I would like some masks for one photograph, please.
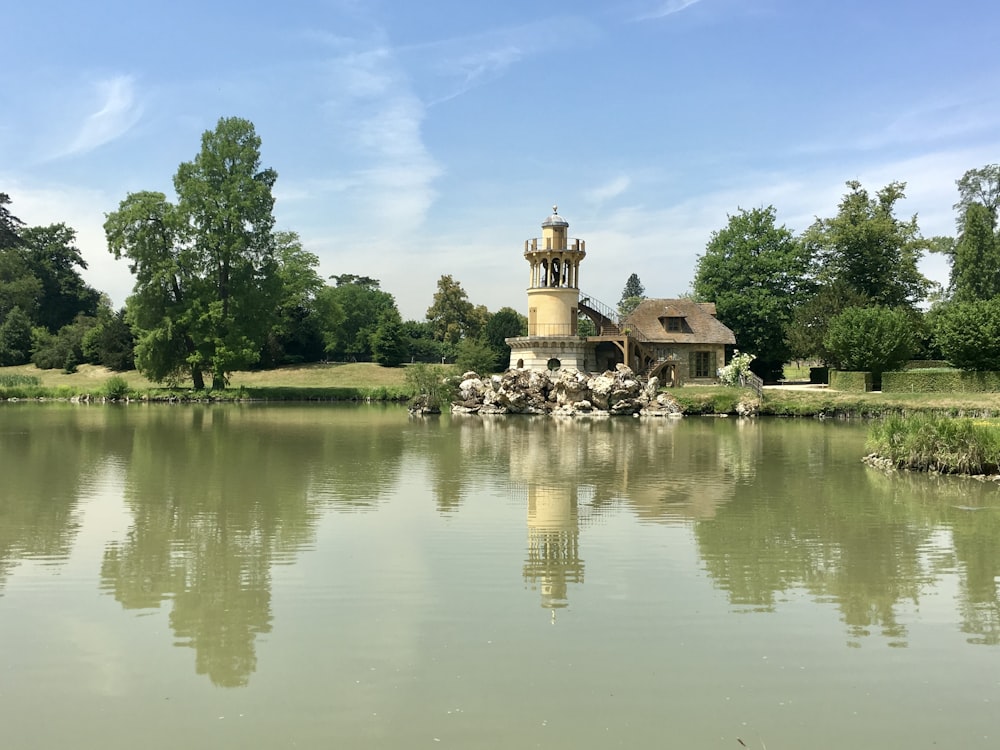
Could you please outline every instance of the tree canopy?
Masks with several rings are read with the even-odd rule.
[[[917,263],[928,243],[920,236],[916,215],[905,221],[895,218],[894,211],[896,203],[905,197],[905,182],[892,182],[872,196],[856,181],[848,181],[849,189],[841,201],[837,215],[827,219],[819,219],[805,232],[805,241],[817,264],[818,281],[828,284],[839,281],[858,294],[870,300],[872,304],[890,307],[912,306],[926,298],[931,283],[918,271]]]
[[[968,170],[956,183],[960,196],[959,200],[953,207],[957,212],[956,223],[960,232],[964,231],[966,220],[966,212],[971,205],[976,204],[986,207],[992,216],[995,225],[1000,209],[1000,164],[989,164],[982,167]]]

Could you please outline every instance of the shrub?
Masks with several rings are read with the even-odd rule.
[[[910,358],[915,346],[913,319],[907,310],[881,307],[852,307],[846,309],[830,320],[824,343],[830,354],[832,362],[839,370],[872,372],[875,388],[879,387],[882,373],[899,367]]]
[[[456,386],[448,376],[450,368],[418,363],[407,367],[404,375],[406,382],[413,391],[411,406],[419,406],[431,410],[439,410],[443,404],[450,403],[456,392]]]
[[[739,353],[735,353],[729,364],[720,369],[719,374],[719,381],[721,385],[730,386],[745,386],[748,376],[751,372],[750,365],[755,358],[753,354]]]
[[[968,418],[941,417],[917,414],[909,417],[891,416],[874,424],[869,433],[867,448],[896,467],[924,471],[937,471],[947,473],[978,474],[995,473],[1000,465],[1000,430],[994,425],[980,423]]]
[[[108,399],[115,400],[120,400],[125,399],[129,395],[130,389],[127,381],[122,376],[112,376],[105,382],[104,389],[104,394]]]

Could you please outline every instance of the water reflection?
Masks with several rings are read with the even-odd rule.
[[[271,569],[274,564],[292,561],[296,552],[312,544],[319,509],[325,505],[354,509],[376,502],[395,478],[403,443],[396,426],[384,420],[367,420],[328,430],[320,411],[310,416],[294,411],[198,407],[155,410],[135,433],[128,467],[126,501],[134,521],[125,540],[108,545],[101,571],[103,584],[125,608],[157,607],[162,600],[171,600],[170,624],[178,645],[195,650],[196,671],[221,686],[244,686],[256,667],[255,640],[271,629]]]
[[[58,567],[68,559],[79,535],[84,501],[108,465],[119,475],[128,530],[101,545],[100,587],[129,612],[166,608],[175,645],[193,650],[195,669],[219,686],[246,686],[256,668],[258,638],[276,626],[271,593],[276,566],[295,563],[302,551],[315,547],[318,529],[348,513],[375,513],[419,501],[444,521],[483,513],[484,499],[498,493],[517,509],[520,571],[510,570],[513,580],[537,593],[539,606],[554,612],[573,606],[574,593],[586,585],[588,541],[598,539],[608,546],[634,543],[610,529],[627,516],[654,532],[670,525],[689,534],[704,571],[733,609],[775,613],[789,597],[807,597],[841,618],[849,646],[877,638],[892,646],[907,646],[915,610],[928,603],[928,594],[954,596],[948,612],[971,644],[1000,645],[1000,488],[992,484],[952,478],[881,474],[859,464],[865,431],[859,427],[798,421],[464,418],[409,419],[402,410],[209,406],[130,408],[6,405],[0,445],[0,596],[19,563],[38,559]],[[462,577],[462,560],[454,560],[448,576]]]

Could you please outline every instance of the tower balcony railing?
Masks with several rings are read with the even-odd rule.
[[[552,246],[552,238],[532,238],[525,241],[525,253],[534,252],[585,252],[585,241],[577,238],[567,238],[565,248],[555,247]]]
[[[578,335],[577,326],[572,324],[528,324],[528,336],[544,336],[569,337]]]

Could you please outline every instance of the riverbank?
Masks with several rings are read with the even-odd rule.
[[[407,367],[387,368],[370,363],[329,363],[285,367],[272,370],[233,373],[226,390],[197,392],[189,388],[166,388],[149,381],[136,371],[116,373],[99,366],[84,365],[72,374],[26,366],[0,368],[0,399],[103,399],[113,389],[135,400],[182,401],[404,401],[414,394],[406,379]],[[945,416],[1000,417],[1000,393],[977,393],[895,394],[844,392],[802,385],[765,386],[759,414],[769,416],[835,418],[875,418],[895,414],[925,413]],[[667,390],[677,401],[684,415],[736,415],[739,402],[747,400],[748,390],[719,386],[688,386]],[[36,384],[4,385],[18,379]],[[442,375],[451,368],[441,367]]]

